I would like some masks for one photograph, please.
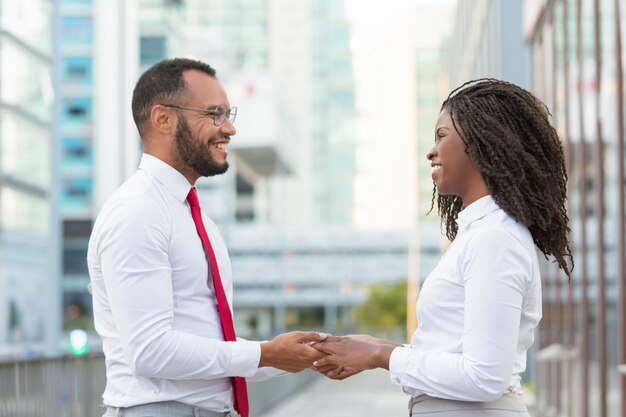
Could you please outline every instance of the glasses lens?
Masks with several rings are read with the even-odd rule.
[[[214,121],[214,125],[217,126],[221,125],[224,121],[226,116],[226,110],[225,106],[220,105],[210,112],[211,115]]]
[[[230,122],[233,123],[234,123],[235,120],[237,115],[237,109],[234,105],[233,107],[231,107],[227,114]]]
[[[215,110],[211,112],[211,116],[213,117],[215,126],[219,126],[224,123],[224,121],[228,118],[231,123],[233,123],[235,119],[237,112],[236,106],[229,109],[223,105],[219,105]]]

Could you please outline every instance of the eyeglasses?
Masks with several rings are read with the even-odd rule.
[[[231,124],[236,120],[237,110],[236,106],[229,108],[223,105],[220,105],[214,108],[210,109],[206,109],[183,106],[176,105],[170,104],[165,104],[162,106],[173,108],[185,110],[190,110],[202,112],[209,116],[213,119],[214,126],[221,126],[227,118]]]

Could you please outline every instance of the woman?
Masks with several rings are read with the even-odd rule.
[[[435,129],[435,144],[426,156],[431,164],[439,214],[451,244],[436,267],[424,282],[416,308],[418,325],[410,344],[403,346],[364,335],[330,338],[314,346],[329,355],[313,364],[333,379],[343,379],[365,369],[384,368],[389,370],[392,383],[399,385],[412,397],[410,404],[411,415],[430,416],[527,416],[520,383],[521,375],[526,368],[526,354],[533,341],[533,333],[541,317],[541,283],[536,247],[546,256],[551,256],[570,279],[573,266],[568,238],[569,228],[565,204],[567,177],[562,147],[556,131],[550,124],[547,108],[529,92],[513,84],[493,79],[481,79],[466,83],[452,92],[444,102]]]

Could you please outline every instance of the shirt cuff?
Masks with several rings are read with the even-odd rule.
[[[259,342],[247,341],[238,341],[234,342],[226,342],[230,349],[230,364],[227,372],[229,376],[233,376],[250,377],[256,374],[260,360],[260,355],[261,351]]]
[[[264,367],[258,368],[255,375],[246,379],[250,382],[257,382],[266,380],[274,377],[291,374],[291,373],[286,371],[271,367]]]
[[[393,350],[389,360],[389,373],[392,384],[401,386],[406,385],[406,377],[405,370],[409,367],[410,358],[413,353],[412,349],[409,347],[398,347]]]

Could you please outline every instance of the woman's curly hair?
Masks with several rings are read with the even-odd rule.
[[[567,176],[562,145],[557,133],[549,121],[550,113],[544,104],[529,92],[511,83],[494,79],[478,79],[466,83],[451,92],[442,105],[442,110],[448,109],[454,126],[465,146],[465,152],[478,167],[489,192],[499,206],[517,221],[528,227],[536,245],[546,257],[552,256],[570,280],[573,262],[569,239],[568,217],[566,208],[567,188]],[[438,211],[448,239],[454,240],[458,230],[456,219],[463,206],[462,198],[452,195],[437,195]],[[436,186],[433,192],[433,206],[436,194]]]

